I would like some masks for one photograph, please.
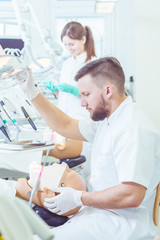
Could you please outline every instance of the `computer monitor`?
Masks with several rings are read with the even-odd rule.
[[[0,44],[5,51],[6,48],[13,49],[17,49],[22,50],[24,46],[24,41],[22,39],[8,38],[0,38]],[[15,54],[16,56],[16,53]]]

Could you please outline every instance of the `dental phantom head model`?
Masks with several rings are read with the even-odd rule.
[[[77,190],[84,191],[86,191],[86,187],[82,177],[77,173],[69,168],[67,164],[65,163],[59,164],[55,163],[49,166],[44,166],[43,169],[37,188],[33,197],[33,198],[32,202],[37,205],[46,208],[43,204],[45,198],[49,198],[55,196],[55,194],[51,189],[54,187],[71,187]],[[24,178],[18,179],[18,181],[16,185],[16,196],[25,200],[29,201],[32,190],[35,184],[42,167],[38,162],[33,162],[30,166],[29,173],[29,177],[30,177],[28,181]],[[67,216],[72,215],[77,212],[80,208],[81,207],[75,207],[77,208],[71,210],[63,215],[63,216]]]

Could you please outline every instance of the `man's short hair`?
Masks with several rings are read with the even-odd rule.
[[[90,75],[93,81],[97,86],[101,88],[106,82],[110,82],[111,83],[117,87],[117,91],[121,94],[125,93],[124,92],[124,88],[125,78],[124,72],[119,62],[116,58],[112,57],[105,57],[95,60],[91,61],[81,68],[78,72],[75,77],[75,80],[78,81],[78,80],[86,75]]]

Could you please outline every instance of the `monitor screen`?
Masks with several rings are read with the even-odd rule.
[[[4,38],[0,38],[0,43],[1,47],[5,50],[6,48],[13,49],[17,49],[22,50],[24,46],[24,43],[22,39],[18,39]]]

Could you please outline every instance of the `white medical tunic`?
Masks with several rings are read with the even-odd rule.
[[[153,223],[153,209],[156,187],[160,180],[160,137],[158,133],[151,123],[132,100],[129,96],[115,111],[108,119],[98,122],[80,120],[79,127],[82,134],[88,141],[93,143],[93,146],[91,160],[91,175],[89,181],[89,191],[101,191],[126,181],[134,182],[142,185],[147,188],[146,195],[141,205],[137,208],[119,209],[99,209],[91,207],[85,207],[76,215],[70,220],[70,227],[81,227],[81,230],[91,235],[91,239],[104,240],[149,240],[154,239],[156,229]]]
[[[81,106],[81,101],[79,96],[76,96],[70,93],[64,92],[59,92],[59,94],[58,107],[64,112],[71,117],[77,119],[89,118],[89,113],[86,109]],[[86,56],[87,58],[86,52],[82,53],[83,54],[78,55],[76,59],[73,58],[75,57],[71,57],[64,62],[62,69],[59,83],[65,83],[78,87],[78,83],[74,80],[74,78],[79,69],[85,64]]]

